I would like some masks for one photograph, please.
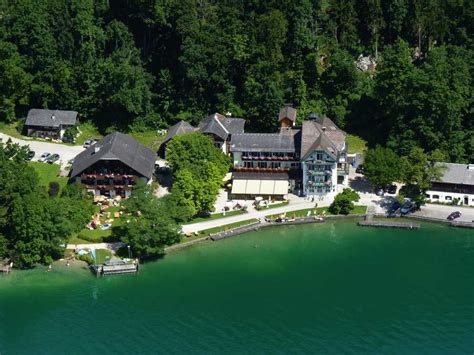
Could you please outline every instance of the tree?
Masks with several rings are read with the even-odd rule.
[[[179,242],[181,237],[180,232],[180,228],[174,219],[170,209],[177,209],[179,206],[170,206],[165,200],[156,198],[153,194],[151,188],[143,183],[138,183],[130,198],[124,202],[126,212],[132,215],[128,223],[112,231],[119,236],[122,241],[131,247],[135,255],[142,258],[153,257],[163,255],[165,246]]]
[[[353,210],[354,206],[353,202],[358,202],[360,198],[357,192],[349,188],[344,188],[342,192],[336,195],[333,202],[331,204],[328,209],[329,212],[336,215],[340,214],[347,215]]]
[[[371,182],[376,187],[384,187],[395,181],[400,181],[405,176],[403,169],[405,166],[402,162],[401,158],[389,148],[384,148],[378,145],[373,149],[369,149],[365,155],[364,164],[364,174]]]
[[[177,136],[171,140],[167,147],[167,160],[171,168],[175,173],[185,168],[196,175],[200,175],[205,168],[203,163],[207,162],[216,166],[218,173],[222,179],[230,167],[230,159],[224,155],[222,151],[215,147],[214,143],[211,138],[200,133],[196,132]]]

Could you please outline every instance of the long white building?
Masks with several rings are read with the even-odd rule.
[[[447,203],[453,203],[453,201],[460,205],[470,206],[474,206],[474,164],[436,163],[445,166],[442,177],[437,181],[433,181],[431,189],[427,191],[427,199],[432,202]]]

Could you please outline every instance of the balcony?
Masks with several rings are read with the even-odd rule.
[[[349,169],[337,169],[337,174],[340,175],[348,175],[349,173]]]
[[[234,167],[234,171],[237,172],[257,172],[261,173],[265,172],[272,173],[277,173],[288,172],[291,170],[288,168],[261,168],[255,167],[251,168],[243,167]]]
[[[275,156],[263,156],[257,157],[259,156],[242,155],[241,158],[242,160],[255,161],[295,161],[298,159],[293,156],[285,156],[281,157]]]

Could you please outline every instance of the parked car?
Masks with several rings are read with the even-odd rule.
[[[38,160],[38,162],[46,162],[46,161],[51,155],[51,153],[47,152],[46,152],[42,154]]]
[[[405,215],[413,211],[416,207],[416,206],[412,201],[408,200],[402,204],[402,205],[400,209],[401,214],[404,215]]]
[[[359,164],[356,169],[356,173],[360,174],[364,174],[364,166],[363,164]]]
[[[452,221],[462,216],[461,212],[457,211],[454,212],[453,212],[446,218],[451,221]]]
[[[386,189],[387,193],[392,194],[396,194],[397,190],[397,186],[393,184],[392,185],[388,185]]]
[[[382,188],[376,188],[375,191],[376,195],[379,196],[383,196],[384,194],[384,189]]]
[[[104,224],[100,226],[101,231],[102,230],[106,230],[110,229],[111,225],[112,224]]]
[[[59,160],[60,157],[59,154],[53,154],[49,156],[46,161],[51,164]]]
[[[401,207],[401,203],[399,201],[395,200],[390,206],[388,210],[388,212],[389,216],[393,216],[400,208]]]
[[[35,152],[30,150],[31,151],[28,151],[27,159],[30,160],[32,160],[34,158],[35,154]]]
[[[86,148],[87,148],[93,145],[98,141],[93,139],[92,139],[88,139],[84,142],[83,147]]]

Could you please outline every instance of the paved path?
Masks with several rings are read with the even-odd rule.
[[[32,161],[36,161],[42,153],[47,152],[52,153],[50,154],[56,153],[60,155],[61,164],[66,164],[69,160],[74,158],[74,157],[85,149],[81,146],[72,146],[59,143],[53,143],[33,140],[23,139],[18,139],[7,135],[3,133],[0,133],[0,138],[5,142],[9,139],[11,139],[13,143],[17,143],[23,146],[27,145],[32,150],[36,153]]]
[[[282,207],[270,209],[266,209],[259,211],[254,211],[247,213],[239,215],[221,218],[213,220],[191,224],[183,225],[182,229],[185,234],[192,233],[207,229],[221,226],[251,219],[258,218],[256,219],[263,218],[267,215],[280,214],[297,210],[309,208],[313,208],[315,206],[315,202],[302,202],[298,203],[290,204],[289,205]],[[318,207],[323,207],[328,205],[326,204],[322,204],[318,202]]]
[[[448,215],[453,212],[457,211],[461,212],[462,216],[455,221],[459,221],[470,222],[474,221],[474,208],[456,206],[452,206],[431,204],[427,204],[423,206],[422,205],[421,210],[415,212],[414,215],[426,217],[435,218],[443,220],[446,220]]]

